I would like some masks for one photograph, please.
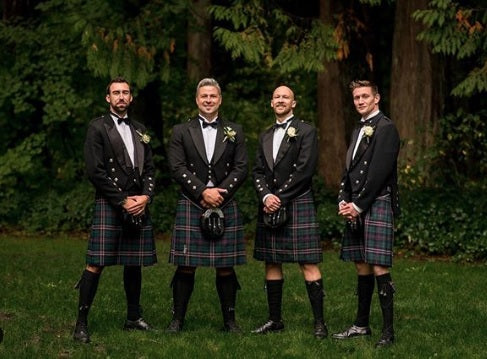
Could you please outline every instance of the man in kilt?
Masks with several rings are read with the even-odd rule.
[[[375,346],[380,347],[391,345],[394,340],[393,317],[393,297],[395,290],[389,269],[392,265],[393,247],[393,218],[399,211],[397,183],[397,159],[400,143],[398,132],[394,124],[379,109],[380,96],[376,85],[370,81],[353,81],[350,85],[356,110],[361,116],[360,125],[353,132],[346,159],[346,166],[339,190],[339,214],[347,220],[341,251],[341,259],[345,261],[354,261],[358,277],[357,284],[358,305],[356,319],[352,326],[340,333],[333,334],[334,339],[345,339],[362,336],[370,336],[369,318],[371,302],[375,281],[377,281],[378,293],[383,319],[382,335]]]
[[[235,320],[236,291],[240,288],[233,266],[246,263],[245,244],[243,234],[243,221],[233,196],[248,174],[248,165],[244,134],[241,126],[218,117],[218,111],[222,101],[221,89],[217,81],[211,78],[205,78],[198,83],[196,91],[196,103],[199,110],[199,115],[185,123],[174,126],[168,150],[168,157],[173,177],[180,186],[181,194],[178,201],[169,259],[177,268],[171,283],[173,294],[173,316],[167,328],[167,332],[176,333],[182,330],[188,304],[193,291],[196,268],[200,266],[212,267],[216,269],[216,286],[223,316],[224,330],[230,332],[240,332]],[[215,238],[210,233],[203,231],[201,219],[204,212],[209,209],[219,211],[225,218],[217,218],[221,230],[224,224],[224,232]]]
[[[265,262],[265,280],[269,314],[268,321],[252,332],[262,334],[284,330],[284,326],[281,316],[281,308],[284,277],[281,263],[299,263],[304,279],[314,318],[314,336],[323,339],[328,333],[324,320],[323,307],[324,289],[320,270],[318,265],[322,260],[322,250],[311,187],[312,177],[316,167],[318,155],[317,142],[317,132],[314,127],[296,118],[293,113],[296,103],[293,92],[289,87],[281,86],[275,89],[271,101],[271,106],[275,114],[275,124],[260,135],[255,165],[253,169],[253,181],[259,200],[259,209],[254,254],[254,258]],[[264,223],[264,216],[283,215],[286,210],[287,221],[276,228],[272,228]]]
[[[88,177],[96,189],[95,206],[86,259],[87,266],[76,286],[79,290],[78,316],[74,333],[75,340],[85,343],[91,341],[87,326],[87,316],[96,293],[101,273],[105,266],[124,265],[123,278],[127,304],[127,316],[123,329],[147,330],[151,328],[142,317],[139,303],[141,291],[141,266],[153,265],[157,261],[151,221],[147,206],[154,194],[154,167],[149,142],[150,138],[146,133],[146,128],[140,123],[128,118],[127,111],[132,101],[130,85],[125,79],[119,77],[112,80],[107,86],[106,99],[110,107],[110,112],[92,121],[88,128],[84,149],[85,164]]]

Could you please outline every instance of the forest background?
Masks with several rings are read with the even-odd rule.
[[[107,111],[105,86],[112,77],[122,75],[132,83],[135,98],[130,115],[144,122],[150,131],[157,170],[157,194],[151,208],[157,234],[167,236],[172,228],[178,189],[171,179],[167,162],[166,149],[172,126],[196,115],[195,87],[199,79],[210,76],[219,80],[223,90],[222,117],[244,125],[251,167],[259,134],[274,121],[269,99],[276,85],[286,84],[294,90],[298,104],[295,112],[299,118],[314,123],[319,131],[319,163],[314,188],[323,240],[336,244],[340,239],[343,223],[336,213],[336,195],[351,131],[358,120],[347,85],[353,79],[372,79],[379,85],[382,109],[397,125],[402,141],[399,164],[402,216],[397,220],[396,251],[409,254],[448,255],[466,261],[487,259],[487,159],[487,8],[484,1],[420,0],[247,0],[124,0],[3,0],[1,4],[0,39],[0,199],[0,232],[47,233],[86,231],[90,225],[94,192],[85,176],[82,149],[89,120]],[[247,239],[253,239],[257,200],[250,180],[237,194],[245,218]]]

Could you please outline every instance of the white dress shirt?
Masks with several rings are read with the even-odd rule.
[[[124,122],[122,122],[118,123],[118,118],[115,116],[111,114],[110,116],[114,121],[116,127],[122,139],[129,156],[132,164],[133,167],[134,165],[134,146],[132,133],[129,125]]]
[[[274,130],[273,139],[273,158],[275,162],[281,143],[286,133],[286,131],[289,126],[291,121],[287,121],[294,116],[293,114],[289,116],[283,121],[281,122],[276,121],[276,124],[279,124],[286,123],[286,124],[285,128],[278,128]]]
[[[211,163],[215,148],[217,129],[211,126],[207,126],[203,129],[203,120],[208,123],[215,121],[217,121],[217,117],[212,121],[207,121],[207,119],[200,115],[199,116],[200,124],[202,131],[204,141],[205,145],[205,149],[207,157],[208,162]],[[206,186],[212,187],[214,186],[213,181],[209,180]]]

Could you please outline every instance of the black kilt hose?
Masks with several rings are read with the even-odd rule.
[[[204,210],[182,195],[178,202],[176,210],[176,217],[173,231],[169,262],[175,265],[182,266],[200,267],[200,266],[220,268],[223,267],[230,267],[246,263],[246,255],[243,228],[243,221],[239,212],[236,202],[232,199],[221,209],[224,214],[224,221],[225,229],[223,237],[216,240],[208,239],[204,237],[200,227],[200,218]]]
[[[393,228],[393,214],[390,195],[379,197],[374,201],[371,207],[366,213],[363,220],[363,232],[359,233],[352,231],[348,224],[344,233],[340,258],[345,261],[364,262],[373,265],[378,265],[388,267],[392,267],[394,233]]]
[[[319,232],[319,227],[316,217],[315,207],[311,190],[289,202],[287,207],[289,220],[283,227],[275,229],[267,228],[263,223],[263,213],[261,208],[259,211],[254,249],[254,258],[269,263],[284,263],[288,262],[307,263],[317,263],[322,262],[322,249]]]
[[[153,233],[152,223],[149,216],[145,216],[145,222],[143,226],[140,230],[133,230],[123,225],[121,210],[115,209],[108,201],[101,197],[95,199],[95,211],[93,219],[86,258],[86,263],[90,265],[100,266],[121,265],[149,266],[157,262],[156,252]]]

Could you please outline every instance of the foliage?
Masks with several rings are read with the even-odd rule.
[[[430,255],[449,255],[462,260],[487,260],[487,227],[485,223],[485,216],[487,216],[487,197],[483,194],[485,188],[474,187],[469,189],[449,188],[427,189],[403,192],[401,197],[402,213],[397,225],[396,247],[413,251],[413,253],[424,253]]]
[[[482,93],[487,91],[487,9],[483,1],[472,1],[467,4],[451,0],[435,0],[430,2],[428,9],[415,11],[413,15],[414,19],[421,22],[426,28],[417,38],[431,44],[433,52],[455,57],[460,60],[470,58],[475,61],[475,65],[464,79],[453,89],[452,94],[456,96],[469,96],[475,93]]]
[[[333,36],[333,29],[325,25],[318,19],[306,19],[291,15],[282,8],[273,3],[269,5],[266,1],[258,0],[247,1],[239,0],[233,0],[230,5],[213,5],[210,9],[211,14],[222,24],[215,27],[214,34],[215,39],[228,50],[234,59],[241,58],[251,64],[262,65],[282,73],[288,73],[299,70],[310,71],[320,71],[324,69],[322,61],[334,59],[336,55],[337,45]]]

